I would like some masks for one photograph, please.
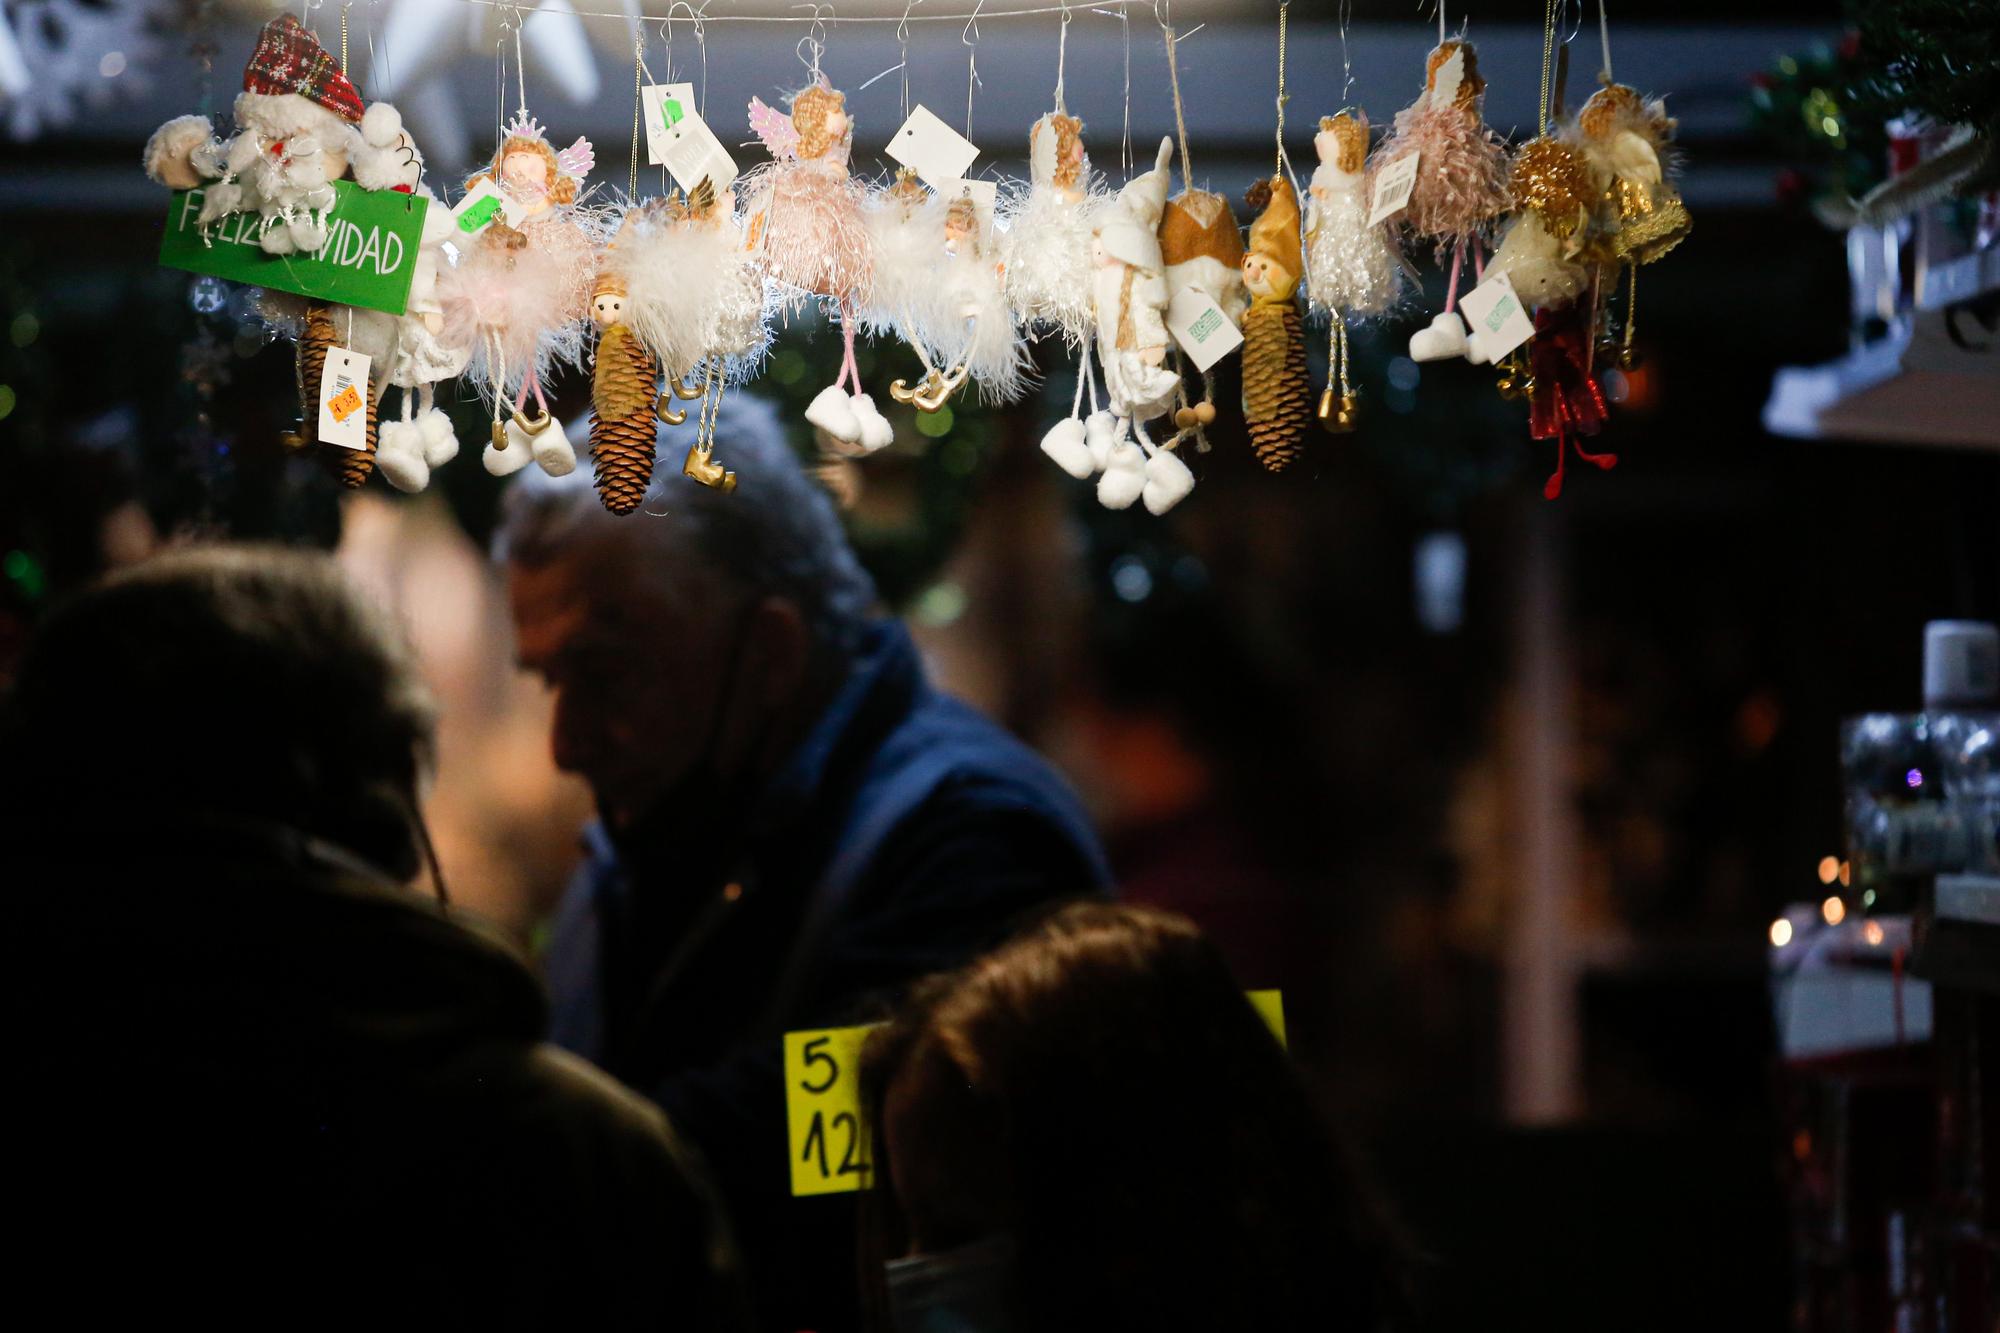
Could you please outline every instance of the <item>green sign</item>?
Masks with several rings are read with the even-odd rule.
[[[259,214],[252,212],[229,215],[210,225],[205,236],[198,223],[204,191],[176,191],[172,197],[158,258],[164,266],[327,301],[402,315],[405,311],[428,203],[423,197],[391,191],[369,191],[345,180],[334,182],[338,200],[326,219],[328,237],[317,252],[270,256],[259,247]]]

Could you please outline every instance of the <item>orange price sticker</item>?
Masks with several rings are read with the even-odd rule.
[[[351,383],[329,401],[328,408],[336,420],[344,422],[354,412],[362,406],[362,398],[355,385]]]

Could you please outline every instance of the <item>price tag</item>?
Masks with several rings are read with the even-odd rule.
[[[857,1191],[872,1184],[869,1132],[861,1117],[858,1070],[860,1052],[870,1026],[785,1033],[783,1060],[790,1147],[792,1193],[795,1197]]]
[[[1166,326],[1198,369],[1204,372],[1243,343],[1242,336],[1228,316],[1208,295],[1192,288],[1185,288],[1174,296],[1167,313]]]
[[[1407,204],[1414,186],[1420,154],[1412,152],[1383,168],[1377,176],[1369,222],[1370,226],[1379,224],[1403,209]]]
[[[970,141],[952,129],[926,108],[919,104],[892,138],[885,151],[897,161],[911,167],[934,188],[942,190],[945,183],[962,179],[980,151]]]
[[[783,1039],[783,1075],[785,1083],[793,1197],[857,1191],[872,1187],[871,1132],[862,1115],[859,1091],[859,1056],[872,1025],[786,1033]],[[1273,989],[1245,993],[1282,1046],[1287,1040],[1281,991]]]
[[[317,438],[323,443],[354,450],[366,449],[366,401],[370,357],[337,346],[328,352],[319,388],[319,411]]]
[[[1460,309],[1470,328],[1469,341],[1487,364],[1496,363],[1534,335],[1534,327],[1505,272],[1496,271],[1460,301]]]
[[[457,239],[469,240],[483,231],[495,221],[504,219],[509,226],[519,226],[522,208],[487,179],[480,179],[451,211],[455,226],[454,234]]]
[[[735,163],[712,130],[697,113],[693,83],[676,83],[648,86],[641,90],[647,133],[648,161],[666,167],[683,191],[691,192],[706,177],[718,193],[729,187],[738,174]]]

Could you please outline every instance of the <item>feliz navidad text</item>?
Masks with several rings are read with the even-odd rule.
[[[261,219],[253,212],[227,215],[204,230],[199,223],[204,190],[177,191],[171,199],[158,260],[164,266],[336,303],[401,314],[405,311],[428,200],[392,191],[367,191],[347,181],[335,182],[336,204],[326,215],[327,241],[315,252],[271,256],[260,247]]]

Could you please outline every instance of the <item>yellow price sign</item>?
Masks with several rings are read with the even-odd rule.
[[[345,421],[351,414],[362,406],[362,398],[355,385],[350,383],[328,402],[328,408],[337,421]]]
[[[858,1191],[871,1185],[870,1134],[862,1119],[859,1092],[859,1056],[871,1026],[859,1026],[789,1033],[784,1036],[784,1058],[793,1196],[801,1196]]]
[[[871,1025],[786,1033],[784,1037],[783,1068],[786,1090],[792,1193],[795,1197],[858,1191],[872,1186],[871,1134],[862,1114],[859,1091],[859,1058]],[[1271,989],[1245,993],[1282,1046],[1288,1043],[1281,990]]]

